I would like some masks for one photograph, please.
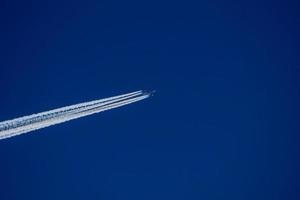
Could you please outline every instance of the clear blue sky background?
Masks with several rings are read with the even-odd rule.
[[[0,200],[107,199],[126,199],[131,200],[152,199],[259,200],[300,200],[300,143],[299,128],[300,73],[299,4],[292,1],[207,1],[84,1],[44,0],[26,1],[3,0],[0,4],[0,87],[0,121],[76,103],[120,94],[142,89],[157,89],[156,95],[150,99],[131,105],[10,139],[0,141]]]

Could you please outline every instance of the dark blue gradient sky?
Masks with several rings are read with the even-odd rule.
[[[300,200],[300,135],[299,118],[300,84],[300,25],[299,4],[291,1],[195,1],[63,1],[23,1],[5,0],[0,2],[0,86],[0,121],[76,103],[120,94],[140,89],[157,89],[156,95],[150,99],[125,107],[52,127],[10,139],[0,141],[0,200],[107,199],[172,199],[285,200]]]

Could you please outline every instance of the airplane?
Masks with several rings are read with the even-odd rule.
[[[152,90],[150,91],[146,90],[142,92],[144,93],[142,94],[149,95],[149,97],[153,96],[156,91],[157,90]]]

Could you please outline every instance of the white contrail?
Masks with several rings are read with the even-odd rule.
[[[129,104],[149,97],[153,93],[151,92],[138,91],[136,92],[126,94],[103,99],[87,102],[65,107],[44,112],[27,116],[1,122],[0,123],[0,139],[4,139],[10,137],[36,130],[75,119],[107,110]]]
[[[86,106],[87,106],[99,103],[107,102],[111,100],[123,99],[129,97],[138,95],[142,94],[142,91],[139,91],[135,92],[122,95],[112,97],[98,100],[82,103],[64,107],[48,111],[23,117],[18,118],[11,120],[4,121],[0,123],[0,131],[1,129],[1,125],[12,123],[17,123],[20,121],[31,120],[36,117],[47,116],[51,115],[55,115],[59,113],[63,113],[66,112],[71,111],[78,108],[83,108]]]

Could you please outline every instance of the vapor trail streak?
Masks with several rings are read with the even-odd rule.
[[[103,99],[87,102],[52,110],[40,113],[18,118],[11,120],[0,122],[0,139],[3,139],[25,133],[43,128],[68,121],[86,116],[125,105],[147,98],[151,95],[151,93],[140,91],[135,92],[126,94]]]
[[[27,116],[1,122],[0,123],[0,132],[1,130],[1,125],[17,123],[20,121],[31,120],[35,118],[35,117],[48,116],[55,115],[59,113],[62,113],[71,111],[78,108],[83,108],[86,106],[92,105],[94,104],[101,103],[110,102],[110,100],[119,100],[133,96],[139,95],[142,94],[142,91],[138,91],[136,92],[130,93],[122,95],[112,97],[98,100],[82,103],[64,107],[40,113]]]

